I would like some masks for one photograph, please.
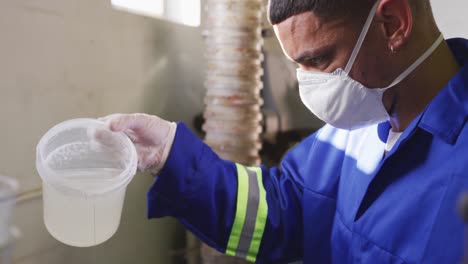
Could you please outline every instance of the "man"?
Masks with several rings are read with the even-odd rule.
[[[106,118],[112,131],[125,131],[136,144],[139,155],[139,167],[159,174],[148,194],[148,214],[150,218],[173,215],[206,243],[227,254],[239,256],[260,263],[286,263],[302,259],[306,263],[458,263],[463,256],[463,224],[456,213],[456,200],[468,185],[468,128],[465,124],[468,112],[468,41],[460,39],[444,41],[434,21],[428,0],[270,0],[269,16],[286,56],[299,65],[298,76],[301,97],[305,105],[327,124],[288,153],[278,168],[249,168],[221,159],[182,124],[175,124],[149,115],[114,115]]]

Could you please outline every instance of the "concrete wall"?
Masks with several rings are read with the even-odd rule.
[[[190,124],[194,114],[202,111],[203,80],[202,42],[200,29],[174,25],[113,10],[108,0],[44,0],[38,1],[16,0],[0,0],[0,125],[0,173],[20,180],[21,192],[36,190],[40,187],[40,179],[35,170],[35,146],[39,139],[52,125],[67,119],[81,117],[97,117],[116,112],[145,112],[160,115],[168,119],[185,121]],[[145,196],[152,179],[149,175],[137,175],[128,189],[121,226],[113,238],[101,246],[89,249],[77,249],[58,244],[45,230],[42,219],[42,203],[39,195],[18,203],[15,223],[23,233],[15,252],[15,264],[144,263],[171,263],[170,249],[175,248],[183,235],[183,231],[175,221],[170,219],[147,221]]]
[[[468,18],[466,14],[468,10],[468,1],[464,0],[431,0],[432,5],[434,14],[439,27],[446,38],[461,37],[468,38]]]

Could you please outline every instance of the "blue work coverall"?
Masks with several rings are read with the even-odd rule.
[[[179,123],[171,152],[163,169],[148,192],[148,216],[152,218],[173,216],[209,245],[229,255],[234,255],[259,263],[286,263],[301,259],[307,263],[459,263],[463,256],[464,225],[456,210],[459,195],[468,189],[468,126],[466,122],[468,115],[468,40],[452,39],[447,42],[462,68],[408,127],[390,152],[384,157],[384,147],[390,128],[388,122],[351,131],[342,130],[326,125],[294,148],[284,158],[279,167],[247,167],[221,159],[183,124]]]

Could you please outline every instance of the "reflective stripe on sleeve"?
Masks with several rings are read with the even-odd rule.
[[[238,175],[237,205],[236,213],[226,251],[227,255],[240,257],[252,262],[256,261],[257,256],[264,231],[267,218],[268,210],[266,199],[266,193],[262,179],[262,169],[253,167],[246,167],[236,163]]]

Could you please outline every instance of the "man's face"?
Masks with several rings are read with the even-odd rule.
[[[294,16],[274,26],[275,32],[287,57],[294,61],[303,69],[313,71],[328,72],[332,72],[338,68],[344,69],[354,48],[365,21],[365,17],[360,22],[352,21],[348,18],[338,19],[326,19],[318,17],[311,12],[306,12]],[[387,45],[375,21],[374,21],[361,48],[356,61],[353,66],[350,73],[351,77],[368,87],[383,87],[389,83],[396,76],[389,76],[388,71],[385,70],[386,62],[389,54]]]

